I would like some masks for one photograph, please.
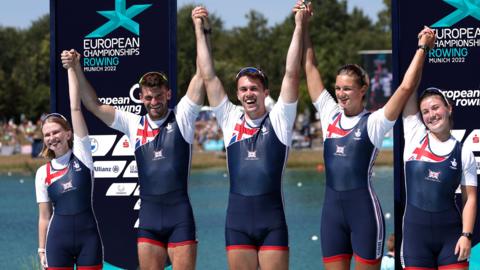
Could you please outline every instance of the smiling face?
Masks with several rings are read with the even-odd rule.
[[[249,119],[256,119],[262,116],[266,113],[265,102],[265,97],[269,95],[269,90],[264,88],[261,80],[247,76],[243,76],[238,79],[237,86],[237,98],[241,103],[244,109],[245,113]]]
[[[152,120],[158,120],[162,118],[167,114],[168,110],[168,103],[171,98],[171,90],[165,86],[157,87],[150,87],[142,86],[141,91],[140,98],[144,105],[146,109],[148,114]]]
[[[423,98],[420,103],[420,112],[422,116],[423,121],[425,125],[432,133],[440,135],[440,136],[449,134],[451,127],[450,116],[452,112],[452,108],[451,105],[445,103],[444,99],[438,95],[430,95]]]
[[[363,98],[365,94],[368,87],[365,85],[361,86],[358,82],[357,77],[346,74],[341,74],[336,77],[335,89],[335,93],[338,101],[339,106],[344,109],[346,115],[353,116],[359,114],[363,109]]]
[[[43,135],[44,147],[54,153],[54,157],[58,157],[63,155],[71,148],[69,143],[72,139],[72,131],[68,130],[63,127],[58,123],[52,121],[48,121],[43,124],[42,131]]]

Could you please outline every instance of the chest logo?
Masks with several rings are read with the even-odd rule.
[[[258,158],[256,152],[257,151],[247,151],[247,158],[244,159],[247,160],[258,160]]]
[[[457,168],[457,164],[458,166],[456,159],[455,158],[451,161],[451,165],[450,168],[456,170]]]
[[[64,183],[61,183],[61,184],[63,188],[62,194],[63,193],[74,190],[77,188],[73,186],[73,182],[72,179],[71,179]]]
[[[75,159],[73,162],[73,167],[75,170],[76,171],[80,171],[81,169],[81,168],[79,164]]]
[[[158,150],[160,151],[155,151],[153,152],[154,156],[152,160],[160,160],[165,158],[165,156],[163,154],[163,149]]]
[[[336,153],[335,151],[334,155],[339,156],[346,156],[345,151],[345,146],[342,146],[336,145]]]
[[[427,180],[435,182],[441,182],[439,178],[439,177],[441,173],[440,171],[436,172],[437,171],[433,171],[429,169],[428,172],[428,176],[426,178]]]
[[[168,123],[166,127],[167,133],[169,133],[173,131],[173,125],[172,127],[171,123]]]

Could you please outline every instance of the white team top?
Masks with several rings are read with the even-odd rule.
[[[323,140],[327,138],[328,131],[327,130],[329,125],[332,124],[334,115],[339,112],[342,114],[338,125],[343,129],[351,129],[356,125],[363,115],[369,112],[364,109],[359,115],[349,117],[345,115],[343,109],[336,103],[334,99],[327,90],[324,90],[313,104],[320,115],[320,119],[322,128]],[[371,141],[376,148],[381,148],[385,134],[394,126],[395,122],[388,120],[385,116],[383,107],[370,115],[367,122],[367,128],[370,141]],[[337,134],[333,133],[329,136],[335,138],[341,136]]]
[[[174,110],[177,124],[183,137],[188,144],[193,144],[194,136],[195,121],[201,109],[201,105],[197,105],[186,96],[184,96],[177,105]],[[135,145],[137,138],[142,136],[137,136],[137,132],[142,116],[120,110],[116,110],[114,121],[110,127],[124,133],[129,139],[131,144]],[[166,116],[159,120],[153,122],[147,113],[147,116],[151,129],[156,129],[165,122],[172,110],[169,111]],[[153,140],[155,136],[148,136],[147,142]]]
[[[222,102],[216,107],[212,108],[212,110],[215,115],[217,122],[223,131],[225,147],[228,147],[231,143],[245,139],[253,136],[267,114],[255,120],[246,119],[246,117],[242,117],[244,113],[242,106],[237,106],[228,100],[227,96],[225,96]],[[269,117],[276,135],[283,144],[287,146],[291,145],[293,133],[293,128],[296,115],[297,101],[293,103],[284,103],[280,97],[269,113]]]
[[[421,140],[428,134],[430,148],[429,149],[432,153],[438,156],[446,156],[452,151],[457,141],[452,135],[445,143],[440,141],[430,134],[421,119],[420,112],[415,115],[411,115],[403,118],[404,134],[405,145],[403,158],[405,162],[411,159],[421,158],[418,160],[429,161],[433,161],[423,154],[419,157],[414,153],[415,149],[420,148],[422,144]],[[461,185],[477,186],[477,172],[476,163],[473,152],[464,145],[463,144],[461,154],[462,162],[462,174]]]
[[[73,154],[84,164],[88,167],[93,175],[93,161],[91,153],[91,146],[89,137],[87,136],[80,138],[74,134],[73,145]],[[48,196],[48,192],[47,190],[48,186],[45,182],[46,176],[46,164],[40,167],[36,172],[35,181],[37,203],[44,202],[50,202],[50,198]],[[65,154],[57,158],[51,160],[51,166],[52,172],[58,171],[63,169],[67,167],[69,163],[72,153],[71,149]],[[51,184],[62,176],[63,175],[59,175],[51,180]]]

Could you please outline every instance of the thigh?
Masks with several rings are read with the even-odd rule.
[[[138,242],[138,254],[140,266],[140,269],[145,270],[150,270],[163,269],[166,262],[167,256],[167,251],[165,247],[153,244],[146,242]]]
[[[269,230],[265,236],[263,236],[263,240],[260,244],[259,249],[262,251],[272,250],[277,251],[288,251],[289,247],[287,246],[289,245],[288,238],[288,230],[285,223],[285,225],[275,229]]]
[[[191,270],[195,269],[197,249],[197,244],[191,244],[189,245],[182,245],[168,248],[168,252],[172,265],[173,269],[180,270]]]
[[[77,266],[90,266],[93,270],[95,266],[96,267],[101,266],[103,262],[103,251],[102,244],[99,233],[96,229],[91,229],[93,230],[82,231],[77,238],[77,240],[81,241],[80,251],[77,260]]]
[[[253,249],[233,249],[227,251],[227,256],[229,268],[231,270],[258,270],[258,257],[257,250]]]
[[[416,224],[408,221],[404,221],[403,235],[402,246],[402,258],[406,267],[415,267],[429,269],[436,269],[436,257],[433,250],[432,244],[430,243],[432,235],[431,234],[431,226]]]
[[[58,223],[54,224],[53,221],[47,234],[46,247],[46,255],[47,265],[50,267],[60,267],[73,268],[75,263],[75,259],[72,254],[74,254],[74,237],[73,232],[69,232],[64,230],[64,228],[59,228]]]
[[[469,264],[468,264],[467,260],[458,261],[458,254],[456,255],[454,254],[456,245],[459,239],[462,229],[461,223],[456,225],[453,224],[449,226],[443,226],[435,230],[436,238],[442,241],[442,247],[439,253],[437,262],[440,269],[461,269],[468,268]]]
[[[325,203],[322,210],[321,227],[321,243],[323,259],[324,263],[328,263],[336,261],[350,260],[352,253],[350,234],[350,229],[346,223],[343,209],[339,203],[334,202],[332,203]]]
[[[260,250],[258,254],[260,268],[263,270],[284,270],[288,269],[289,261],[289,251],[287,250]]]
[[[348,222],[351,229],[351,239],[352,247],[356,262],[363,264],[366,266],[379,264],[383,253],[383,249],[385,234],[385,228],[383,214],[378,201],[375,195],[366,190],[361,194],[357,194],[358,197],[354,200],[349,201],[346,205],[346,209]]]

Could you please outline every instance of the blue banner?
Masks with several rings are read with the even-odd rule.
[[[428,52],[419,91],[432,86],[440,88],[453,103],[454,128],[452,132],[453,136],[473,149],[478,166],[480,159],[480,104],[480,79],[478,70],[480,55],[480,1],[468,0],[425,0],[421,1],[405,0],[392,0],[392,7],[394,82],[394,88],[398,86],[412,58],[417,46],[417,35],[425,25],[435,29],[437,34],[436,47]],[[400,121],[395,128],[395,169],[395,196],[396,250],[398,255],[401,241],[403,209],[404,209],[405,196],[402,155],[403,151],[403,131]],[[480,232],[477,212],[477,219],[472,246],[475,246],[470,261],[470,269],[480,269],[480,244]],[[400,266],[399,261],[396,266]]]
[[[62,50],[76,49],[82,56],[81,62],[85,75],[95,89],[101,102],[136,114],[144,114],[145,110],[139,98],[139,87],[137,83],[141,75],[149,71],[165,71],[168,75],[173,97],[170,104],[175,104],[176,84],[176,1],[160,0],[85,0],[80,2],[70,1],[50,0],[51,32],[51,109],[69,116],[69,107],[67,73],[61,66],[60,55]],[[136,247],[136,228],[138,224],[138,211],[140,204],[138,194],[137,168],[133,155],[133,149],[126,136],[110,128],[83,108],[90,134],[95,173],[94,206],[102,237],[106,264],[125,269],[137,269],[138,263]]]

